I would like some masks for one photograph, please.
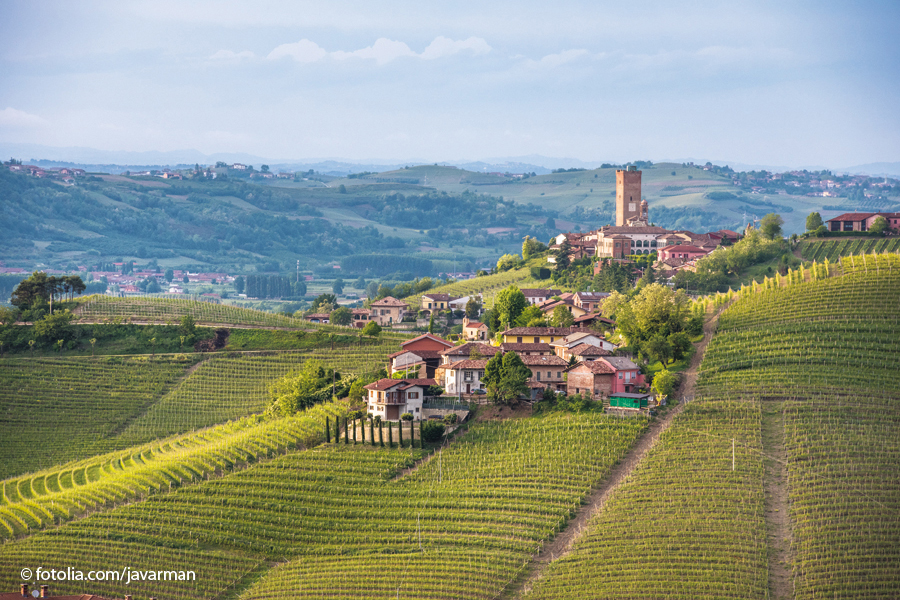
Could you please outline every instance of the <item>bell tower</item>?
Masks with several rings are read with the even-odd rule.
[[[639,219],[641,215],[641,172],[634,166],[629,166],[624,170],[616,170],[616,226],[623,226],[628,224],[629,220]]]

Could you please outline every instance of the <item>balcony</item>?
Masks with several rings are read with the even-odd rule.
[[[405,393],[401,392],[395,392],[393,393],[385,393],[383,399],[378,399],[377,402],[378,404],[391,405],[406,404],[406,400]]]

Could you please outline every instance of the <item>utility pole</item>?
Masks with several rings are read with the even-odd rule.
[[[299,263],[300,263],[299,259],[297,259],[296,276],[296,282],[300,283],[299,282]]]

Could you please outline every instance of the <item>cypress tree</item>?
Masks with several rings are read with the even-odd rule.
[[[383,437],[383,421],[379,421],[379,439],[380,445],[382,448],[385,446]]]
[[[349,444],[349,439],[348,418],[344,416],[344,441],[345,445]]]
[[[388,421],[388,446],[389,448],[393,448],[392,426],[392,422]]]
[[[335,439],[335,443],[339,443],[340,439],[340,418],[336,416],[335,423],[335,433],[334,435]]]
[[[326,443],[330,443],[330,424],[329,419],[330,418],[326,417],[325,428],[326,439]]]
[[[424,444],[423,425],[423,421],[420,420],[419,432],[420,440],[420,448],[424,448]]]
[[[353,419],[353,442],[355,446],[357,443],[357,419]]]
[[[374,420],[370,418],[369,422],[370,426],[370,443],[373,447],[374,446],[376,445],[374,435]]]
[[[401,419],[398,423],[398,435],[399,437],[398,446],[401,450],[403,447],[402,424],[402,420]]]

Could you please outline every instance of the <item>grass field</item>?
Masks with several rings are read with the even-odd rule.
[[[837,262],[839,258],[854,255],[889,252],[893,253],[900,252],[900,238],[875,238],[839,239],[815,239],[802,241],[801,256],[806,260],[823,261],[827,258],[831,262]]]

